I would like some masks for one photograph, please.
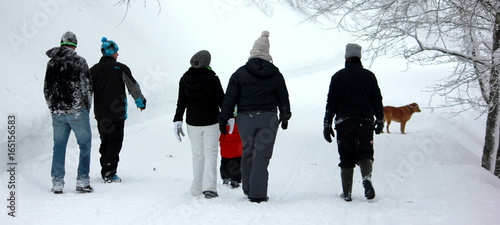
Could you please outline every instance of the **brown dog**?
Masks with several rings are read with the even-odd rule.
[[[387,133],[390,133],[389,128],[390,123],[391,125],[391,121],[399,122],[400,123],[401,131],[402,134],[405,134],[405,126],[407,121],[409,121],[413,113],[417,112],[421,112],[417,103],[411,103],[411,104],[400,107],[385,106],[384,109],[384,119],[387,123]]]

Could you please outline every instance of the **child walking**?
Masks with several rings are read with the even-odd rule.
[[[221,155],[221,159],[220,174],[224,184],[229,185],[233,188],[239,187],[241,182],[241,174],[240,165],[242,153],[242,143],[235,120],[236,116],[236,109],[234,113],[235,118],[230,118],[226,127],[230,131],[225,135],[221,134],[219,139]]]

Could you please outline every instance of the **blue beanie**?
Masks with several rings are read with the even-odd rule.
[[[104,36],[101,40],[102,44],[101,47],[101,51],[104,57],[105,56],[110,56],[114,54],[119,50],[118,46],[114,41],[110,40],[109,40],[105,37]]]

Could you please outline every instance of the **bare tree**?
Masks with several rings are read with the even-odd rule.
[[[379,0],[375,1],[365,0],[320,0],[298,5],[302,11],[309,11],[311,19],[328,17],[329,21],[334,23],[333,27],[344,29],[351,32],[360,39],[370,44],[367,49],[371,55],[376,56],[390,52],[404,57],[410,61],[425,64],[455,63],[456,69],[445,81],[435,86],[435,92],[445,96],[450,106],[459,104],[478,109],[487,114],[486,134],[482,160],[482,166],[500,178],[500,100],[499,95],[500,87],[499,83],[500,71],[500,0]]]
[[[131,5],[131,0],[118,0],[118,3],[117,1],[116,6],[125,6],[126,8],[125,14],[120,22],[117,26],[119,26],[125,19],[127,17],[128,11]],[[158,15],[161,11],[161,4],[159,0],[153,0],[157,2],[159,8],[158,13]],[[143,7],[145,8],[147,5],[148,0],[143,0]]]

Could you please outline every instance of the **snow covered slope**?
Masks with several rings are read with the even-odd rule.
[[[220,0],[162,1],[160,15],[156,1],[147,1],[147,8],[142,8],[142,1],[134,2],[122,24],[125,7],[115,6],[115,1],[100,2],[94,1],[42,0],[12,3],[3,0],[0,9],[2,34],[0,44],[0,104],[0,124],[0,200],[0,224],[279,224],[382,224],[386,225],[415,224],[497,224],[500,219],[500,180],[480,167],[485,119],[472,112],[449,118],[449,109],[429,110],[430,93],[423,91],[451,70],[448,65],[425,67],[413,65],[407,70],[404,60],[379,58],[371,69],[377,76],[386,105],[399,106],[418,101],[423,111],[414,115],[407,126],[407,135],[400,135],[397,123],[391,126],[393,133],[375,136],[375,158],[373,182],[378,196],[373,202],[364,201],[359,171],[356,171],[352,202],[348,203],[338,198],[341,189],[336,145],[325,142],[322,136],[322,122],[327,90],[331,75],[343,66],[344,44],[353,41],[349,35],[332,30],[325,30],[313,23],[301,23],[304,18],[284,2],[272,1],[265,13],[243,1]],[[189,138],[177,143],[172,131],[178,80],[188,67],[191,56],[200,49],[208,49],[212,54],[212,66],[225,86],[231,74],[246,61],[253,43],[262,30],[270,30],[271,54],[287,80],[293,113],[288,130],[279,132],[270,169],[269,202],[261,204],[248,203],[241,190],[219,185],[219,198],[209,200],[191,196],[189,190],[192,174]],[[78,150],[73,136],[68,146],[65,195],[51,194],[50,170],[52,151],[52,127],[42,90],[46,61],[45,51],[57,45],[62,34],[70,29],[78,36],[79,46],[77,50],[92,66],[100,57],[100,40],[104,35],[120,46],[120,61],[129,66],[148,100],[148,108],[143,113],[131,107],[125,130],[126,134],[118,172],[125,182],[117,184],[103,184],[99,177],[98,149],[99,141],[95,121],[91,120],[93,128],[93,149],[91,167],[91,183],[96,192],[89,194],[79,194],[74,191]],[[8,185],[12,178],[7,163],[7,115],[17,115],[16,188],[16,218],[9,217],[10,191]]]

